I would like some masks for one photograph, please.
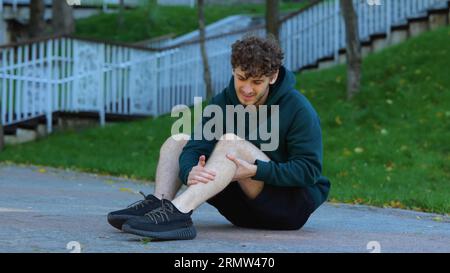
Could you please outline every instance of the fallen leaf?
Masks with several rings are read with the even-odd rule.
[[[353,154],[352,153],[349,149],[345,148],[343,152],[344,157],[345,156],[349,156]]]
[[[152,240],[152,238],[143,238],[139,241],[141,241],[141,243],[145,245],[151,242]]]
[[[396,164],[391,161],[390,161],[385,164],[385,168],[389,171],[390,171],[394,168]]]
[[[105,179],[105,183],[109,184],[107,185],[112,185],[116,183],[116,182],[110,179],[106,180]]]
[[[122,193],[123,192],[135,193],[132,189],[126,188],[121,188],[119,189]]]
[[[405,207],[405,205],[404,205],[399,201],[394,200],[389,202],[389,206],[393,208],[399,208],[404,209]]]

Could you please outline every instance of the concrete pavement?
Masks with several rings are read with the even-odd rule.
[[[266,252],[369,252],[374,249],[384,252],[450,252],[450,219],[446,216],[395,209],[386,209],[370,207],[328,203],[320,207],[311,217],[306,225],[300,231],[270,231],[246,229],[234,227],[211,206],[206,203],[194,212],[193,219],[197,229],[197,239],[186,241],[149,242],[137,236],[123,233],[110,226],[106,220],[106,214],[110,211],[122,208],[142,197],[136,193],[140,190],[151,194],[153,184],[140,181],[131,181],[126,179],[43,167],[0,164],[0,252],[70,252],[66,247],[71,240],[80,243],[82,252]]]

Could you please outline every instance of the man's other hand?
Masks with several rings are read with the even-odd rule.
[[[190,173],[189,174],[187,184],[188,186],[193,185],[199,183],[207,183],[213,181],[215,178],[216,174],[214,171],[208,170],[205,168],[206,162],[206,157],[203,155],[201,155],[198,162],[197,166],[193,167]]]

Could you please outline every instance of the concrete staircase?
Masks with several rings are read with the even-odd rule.
[[[448,25],[450,22],[450,1],[445,1],[429,9],[425,12],[415,17],[409,18],[403,22],[392,26],[390,34],[384,33],[380,33],[370,36],[370,39],[361,42],[362,54],[363,58],[364,58],[371,54],[376,53],[388,47],[396,45],[425,32],[434,30],[440,27]],[[346,64],[346,49],[344,48],[339,50],[339,56],[337,61],[333,56],[326,57],[318,60],[315,64],[302,68],[299,72],[325,69],[340,64]]]
[[[10,145],[14,145],[32,141],[39,139],[44,138],[48,135],[46,123],[47,123],[45,115],[36,118],[21,122],[12,125],[4,126],[4,136],[5,144]],[[98,123],[99,117],[97,113],[89,112],[78,112],[74,113],[66,112],[55,112],[52,116],[52,125],[55,132],[71,130],[78,131],[86,129],[98,127]],[[135,121],[141,119],[148,118],[147,116],[133,115],[122,115],[108,114],[106,117],[106,124],[109,125],[115,124],[121,122]]]
[[[225,34],[247,28],[252,27],[259,18],[253,16],[247,15],[233,15],[224,18],[211,24],[207,25],[205,30],[206,34],[206,38],[219,35]],[[137,45],[145,46],[151,48],[158,48],[171,47],[180,44],[200,39],[199,38],[199,32],[200,31],[196,30],[175,38],[173,34],[170,34],[151,39],[142,41],[135,43]]]

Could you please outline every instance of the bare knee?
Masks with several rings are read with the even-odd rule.
[[[190,136],[186,134],[176,134],[171,136],[163,143],[163,144],[160,149],[160,153],[172,152],[177,151],[181,151],[182,149],[186,144],[190,138]]]
[[[219,140],[219,142],[222,141],[242,141],[243,139],[237,135],[233,133],[227,133],[223,135],[222,135]]]
[[[231,133],[227,133],[227,134],[222,135],[215,147],[216,150],[224,151],[225,152],[232,152],[234,153],[240,151],[241,148],[243,143],[243,139],[236,135]]]

